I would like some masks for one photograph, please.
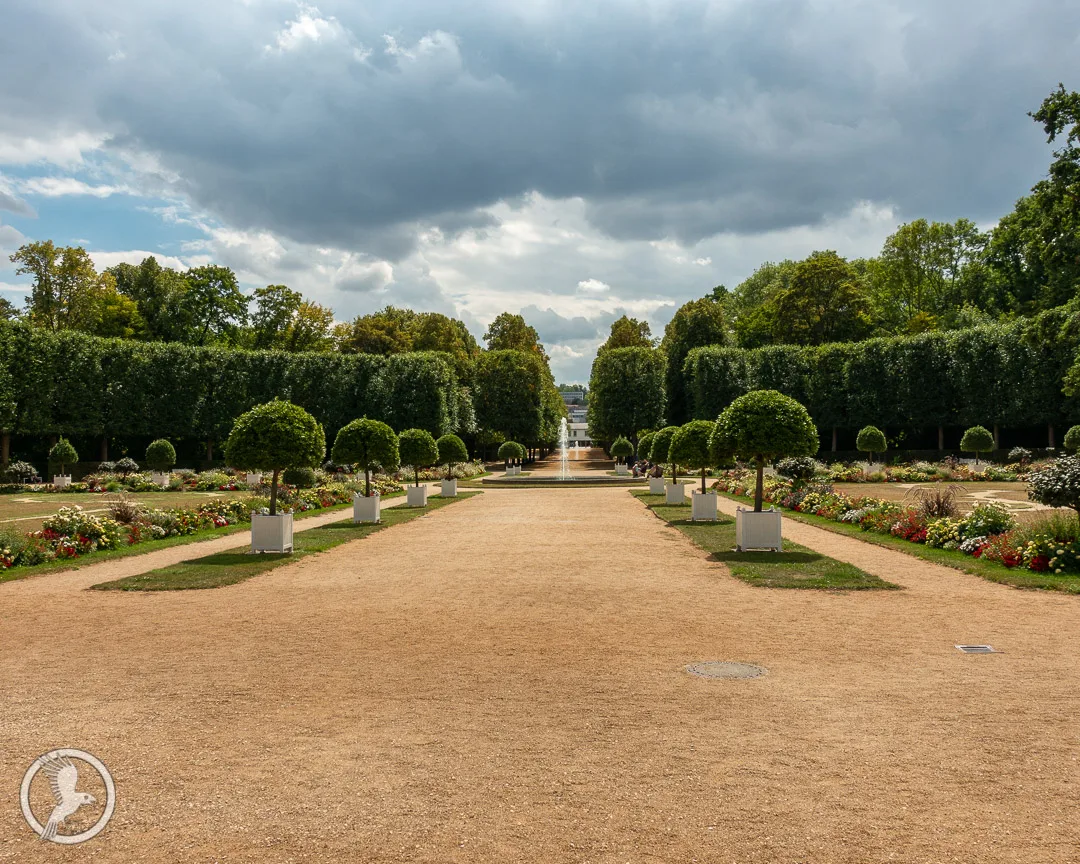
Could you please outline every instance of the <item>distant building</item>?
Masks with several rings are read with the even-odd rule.
[[[568,439],[570,447],[592,447],[592,441],[588,431],[587,423],[583,419],[579,422],[568,422]]]

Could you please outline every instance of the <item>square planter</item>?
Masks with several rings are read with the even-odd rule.
[[[381,500],[379,495],[375,494],[371,498],[360,495],[354,495],[353,500],[353,522],[363,522],[376,523],[380,522],[380,506]]]
[[[457,497],[457,478],[450,480],[441,480],[441,497]]]
[[[53,485],[58,488],[65,488],[70,486],[72,481],[71,475],[54,475],[53,480]]]
[[[246,483],[250,486],[257,486],[261,483],[262,475],[261,473],[246,473]]]
[[[409,486],[407,492],[407,504],[411,507],[423,507],[427,505],[428,492],[428,488],[425,484],[420,486]]]
[[[717,521],[717,492],[706,492],[694,491],[691,496],[692,506],[692,521]]]
[[[739,507],[736,513],[736,551],[761,550],[782,551],[781,522],[781,512],[773,508],[759,513]]]
[[[251,547],[251,552],[276,552],[281,553],[293,551],[293,514],[278,514],[274,515],[252,514]]]
[[[625,476],[629,474],[628,467],[625,463],[617,463],[615,466],[615,471],[616,475],[621,476]]]
[[[661,477],[649,477],[649,493],[653,495],[661,495],[665,493],[665,480]]]
[[[168,486],[171,478],[171,473],[163,472],[155,472],[151,472],[151,482],[156,485],[165,487]]]
[[[685,503],[685,488],[684,484],[678,483],[673,484],[669,483],[665,485],[666,497],[666,503],[670,505],[676,505]]]

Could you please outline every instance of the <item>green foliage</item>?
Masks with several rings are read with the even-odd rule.
[[[649,457],[651,462],[662,464],[668,464],[670,461],[670,447],[673,436],[678,431],[680,427],[676,426],[667,426],[654,433]]]
[[[655,432],[639,433],[638,440],[637,451],[640,458],[652,461],[651,452]]]
[[[439,452],[435,440],[427,429],[405,429],[399,436],[399,452],[402,465],[412,467],[415,472],[416,485],[419,484],[419,469],[436,464],[439,459]]]
[[[1063,448],[1074,453],[1080,449],[1080,425],[1074,425],[1068,429],[1063,440]]]
[[[505,441],[499,448],[497,452],[498,458],[506,462],[510,462],[514,460],[523,458],[526,452],[524,447],[520,444],[514,441]]]
[[[256,471],[273,471],[271,487],[270,512],[276,514],[279,472],[296,467],[314,467],[320,464],[325,454],[325,435],[322,427],[307,411],[289,402],[277,400],[254,407],[237,419],[226,443],[226,459],[233,467]]]
[[[618,436],[629,437],[641,428],[655,428],[663,422],[665,405],[665,357],[659,350],[642,347],[627,347],[608,350],[598,354],[592,365],[589,388],[588,422],[590,435],[596,440],[612,440]]]
[[[449,433],[439,438],[436,442],[438,453],[438,464],[447,465],[450,469],[455,464],[467,462],[469,458],[466,446],[460,437]]]
[[[690,301],[679,308],[666,327],[660,347],[666,358],[665,385],[668,404],[667,415],[672,421],[683,422],[689,418],[690,407],[687,403],[682,370],[686,357],[692,349],[712,345],[723,345],[728,342],[727,323],[723,305],[716,298],[709,297]]]
[[[749,393],[736,399],[717,419],[717,432],[739,458],[762,465],[782,457],[795,456],[812,456],[817,452],[819,444],[817,430],[809,414],[800,403],[774,390],[764,390]]]
[[[623,437],[618,437],[611,444],[609,450],[610,455],[618,462],[622,461],[633,454],[634,450],[633,444],[627,439]]]
[[[174,446],[166,439],[157,439],[147,446],[144,462],[152,469],[161,472],[169,471],[176,463],[176,454]]]
[[[283,483],[303,489],[309,489],[314,487],[316,483],[316,477],[315,470],[311,467],[304,466],[288,468],[282,474]]]
[[[992,433],[984,427],[978,425],[967,429],[963,435],[960,444],[960,450],[967,452],[973,452],[977,454],[990,452],[994,449],[995,443]]]
[[[707,468],[718,465],[711,448],[711,441],[715,428],[715,423],[705,420],[693,420],[678,428],[672,436],[669,451],[670,461],[701,472],[702,493],[706,491],[705,473]]]
[[[536,443],[556,441],[559,420],[565,413],[565,404],[556,387],[545,359],[537,352],[510,349],[487,351],[476,362],[474,396],[477,426],[487,434]]]
[[[64,475],[65,471],[65,467],[78,462],[79,458],[77,452],[72,444],[65,438],[61,437],[51,449],[49,453],[49,463],[59,465],[59,474]]]
[[[504,312],[499,314],[489,326],[484,336],[484,340],[490,351],[514,350],[537,355],[547,364],[548,359],[543,346],[539,341],[538,332],[526,323],[523,316]]]
[[[1041,470],[1028,476],[1029,490],[1029,498],[1034,501],[1052,507],[1070,507],[1080,515],[1080,457],[1073,456],[1058,458]]]
[[[114,470],[119,473],[125,476],[138,472],[141,468],[136,461],[130,457],[124,457],[114,462]]]
[[[871,425],[867,425],[860,430],[857,437],[856,446],[859,451],[863,452],[883,454],[887,448],[887,442],[884,434],[878,427]]]
[[[331,457],[334,462],[340,464],[353,464],[359,466],[365,473],[365,496],[371,498],[371,471],[381,468],[385,472],[397,471],[400,461],[398,439],[392,428],[383,422],[365,418],[352,421],[340,429],[335,439]]]
[[[617,348],[633,347],[654,348],[654,341],[651,336],[650,326],[647,322],[636,319],[624,315],[612,323],[609,338],[598,348],[598,353]]]

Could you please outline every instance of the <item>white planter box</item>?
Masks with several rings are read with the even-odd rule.
[[[407,504],[411,507],[423,507],[427,505],[428,488],[425,484],[420,486],[409,486],[407,490]]]
[[[655,495],[661,495],[665,493],[665,479],[662,477],[649,477],[649,493]]]
[[[507,467],[506,472],[505,471],[506,476],[516,476],[520,474],[520,466],[512,465]]]
[[[666,503],[670,505],[676,505],[685,503],[685,485],[680,483],[673,484],[669,483],[665,485],[666,497]]]
[[[615,471],[616,475],[625,476],[629,474],[628,467],[625,463],[618,463],[615,467]]]
[[[53,480],[53,485],[58,488],[65,488],[71,485],[72,479],[70,475],[54,475]]]
[[[272,515],[252,514],[251,545],[251,552],[276,552],[280,553],[293,551],[293,514],[280,514]]]
[[[781,512],[773,508],[759,513],[739,507],[736,513],[736,551],[761,550],[782,551],[782,543]]]
[[[261,473],[246,473],[246,481],[247,485],[252,486],[257,486],[261,483],[262,475]]]
[[[371,498],[360,495],[354,495],[353,500],[353,522],[363,522],[376,523],[380,522],[380,506],[381,500],[379,495],[375,494]]]
[[[441,480],[441,497],[457,497],[457,478],[450,480]]]
[[[171,478],[171,473],[165,472],[155,472],[151,472],[151,482],[156,485],[163,486],[163,487],[168,486]]]
[[[691,495],[692,507],[692,521],[717,521],[717,492],[709,492],[703,493],[695,490]]]

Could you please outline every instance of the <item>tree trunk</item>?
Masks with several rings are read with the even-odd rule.
[[[371,472],[369,466],[365,466],[365,476],[366,480],[365,493],[365,497],[370,498],[371,496]]]
[[[993,427],[993,431],[994,449],[996,450],[1000,449],[1000,441],[999,424],[995,423]]]
[[[836,427],[832,427],[831,448],[831,452],[837,452],[838,446],[838,430]]]
[[[764,461],[758,459],[757,469],[754,512],[761,512],[763,503],[763,483]]]
[[[1055,443],[1054,426],[1052,423],[1048,425],[1048,449],[1055,449]]]
[[[103,462],[108,460],[108,435],[103,435],[100,442],[99,459]]]
[[[213,460],[213,443],[212,439],[207,441],[206,458],[209,463]]]
[[[419,485],[419,467],[414,465],[414,478],[415,482],[414,484],[417,488]]]
[[[706,486],[706,468],[703,467],[701,472],[702,486],[702,494],[706,494],[707,491]]]
[[[10,459],[10,442],[11,436],[9,432],[4,432],[0,438],[0,462],[4,467],[8,466]]]
[[[945,450],[944,443],[944,430],[943,426],[939,425],[938,428],[938,448],[939,452]]]
[[[275,468],[273,471],[271,488],[270,505],[270,515],[276,515],[277,509],[276,510],[278,487],[279,469]]]

